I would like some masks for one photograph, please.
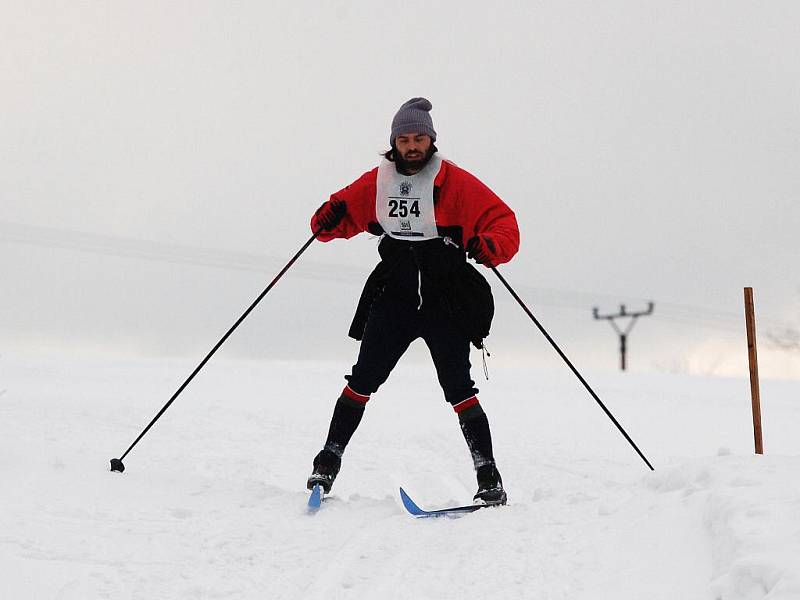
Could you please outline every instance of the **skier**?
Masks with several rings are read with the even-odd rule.
[[[367,280],[348,335],[361,342],[358,359],[335,406],[324,448],[313,459],[313,471],[307,482],[308,489],[319,483],[327,495],[339,471],[344,450],[361,421],[367,402],[383,383],[413,340],[421,337],[429,348],[446,401],[452,404],[473,460],[479,487],[473,502],[494,505],[506,503],[507,497],[494,458],[489,424],[470,374],[469,343],[481,350],[495,309],[490,288],[484,277],[465,258],[490,267],[509,261],[519,249],[519,232],[514,212],[477,178],[438,155],[435,143],[437,137],[430,114],[431,104],[426,98],[414,98],[401,105],[391,124],[390,145],[381,164],[329,198],[312,216],[311,227],[321,241],[352,237],[364,231],[381,236],[378,250],[381,260]]]

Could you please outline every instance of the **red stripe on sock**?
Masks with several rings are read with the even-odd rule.
[[[345,386],[343,390],[342,394],[355,401],[364,404],[370,399],[370,396],[357,393],[348,386]]]
[[[454,405],[453,404],[453,408],[456,413],[460,413],[465,410],[479,403],[477,396],[473,396]]]

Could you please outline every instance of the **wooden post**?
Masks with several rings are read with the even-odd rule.
[[[748,350],[752,407],[755,448],[756,454],[763,454],[763,448],[761,414],[758,367],[757,356],[755,319],[754,310],[753,289],[745,286],[744,291],[745,310]]]

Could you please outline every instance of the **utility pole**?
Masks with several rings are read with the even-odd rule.
[[[620,305],[620,309],[619,313],[606,315],[600,315],[597,307],[593,307],[593,315],[595,320],[608,320],[619,336],[620,342],[620,366],[622,371],[626,371],[627,342],[627,338],[636,322],[639,317],[653,314],[654,302],[649,302],[647,310],[632,313],[627,311],[624,304]],[[618,318],[629,318],[630,320],[625,329],[620,329],[614,321]]]

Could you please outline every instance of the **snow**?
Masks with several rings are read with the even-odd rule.
[[[557,599],[740,600],[800,599],[800,443],[795,429],[800,422],[799,381],[764,381],[762,388],[766,456],[753,456],[748,380],[659,375],[585,373],[589,382],[656,467],[651,473],[564,365],[554,361],[551,369],[539,371],[516,365],[496,347],[490,360],[490,381],[478,381],[481,399],[492,424],[497,458],[509,493],[509,505],[456,519],[414,519],[403,510],[397,490],[401,484],[424,509],[468,502],[476,488],[469,455],[451,409],[443,401],[431,366],[416,346],[372,401],[347,453],[332,495],[317,514],[307,515],[304,484],[356,347],[345,342],[338,362],[233,361],[221,356],[212,360],[126,459],[126,473],[110,473],[108,459],[120,456],[196,365],[183,360],[119,361],[69,357],[0,357],[0,557],[2,598],[308,598],[446,599],[472,597]]]

